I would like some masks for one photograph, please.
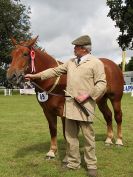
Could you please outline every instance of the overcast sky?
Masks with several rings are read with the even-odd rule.
[[[115,23],[107,16],[109,9],[106,4],[106,0],[21,0],[21,2],[27,6],[31,6],[31,31],[34,37],[39,35],[39,45],[44,48],[45,48],[48,53],[58,59],[62,61],[69,60],[73,55],[73,47],[74,47],[71,43],[74,39],[82,35],[86,35],[86,34],[90,36],[92,40],[92,54],[98,57],[103,57],[108,58],[112,60],[117,63],[121,63],[121,50],[118,45],[116,40],[119,34],[119,29],[115,27]],[[127,51],[127,62],[133,55],[133,51]]]

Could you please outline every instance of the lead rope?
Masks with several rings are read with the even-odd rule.
[[[87,108],[85,107],[86,110],[96,118],[103,124],[105,125],[107,124],[103,121],[91,111]],[[50,95],[57,96],[69,97],[70,99],[70,96],[68,95],[55,94],[50,92],[51,93],[45,92]],[[39,86],[39,85],[32,81],[31,84],[38,88],[43,92],[44,91],[42,87]]]
[[[54,89],[58,83],[60,78],[60,77],[59,75],[56,79],[55,83],[54,84],[50,90],[45,93],[55,96],[58,96],[71,97],[69,96],[62,95],[51,93]],[[31,56],[31,60],[32,72],[36,71],[35,70],[35,63],[34,65],[35,57],[35,52],[33,48],[32,49],[30,55]],[[105,125],[106,125],[105,122],[101,121],[102,120],[98,117],[92,112],[85,107],[85,109],[100,121]],[[44,91],[43,88],[42,88],[37,84],[35,82],[31,82],[34,86],[38,88],[43,92]],[[59,66],[59,62],[56,60],[55,60],[58,66]]]

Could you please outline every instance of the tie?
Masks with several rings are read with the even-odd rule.
[[[79,57],[77,60],[77,64],[79,64],[81,60]]]

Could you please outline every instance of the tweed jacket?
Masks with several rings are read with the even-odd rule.
[[[41,78],[42,80],[61,75],[67,73],[67,85],[66,89],[73,97],[77,97],[79,94],[84,93],[88,93],[90,97],[86,100],[83,104],[87,109],[91,111],[90,116],[87,117],[81,109],[75,102],[72,98],[67,97],[66,100],[64,107],[64,116],[69,119],[77,120],[82,121],[93,121],[93,116],[95,108],[96,103],[96,99],[103,95],[105,95],[104,94],[106,90],[106,78],[103,63],[98,59],[92,55],[88,54],[86,60],[84,60],[79,64],[76,63],[76,58],[71,59],[67,62],[54,68],[51,68],[47,70],[41,72]]]

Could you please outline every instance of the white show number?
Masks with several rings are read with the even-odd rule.
[[[45,92],[39,93],[38,91],[38,101],[40,102],[44,102],[48,100],[48,94]]]

